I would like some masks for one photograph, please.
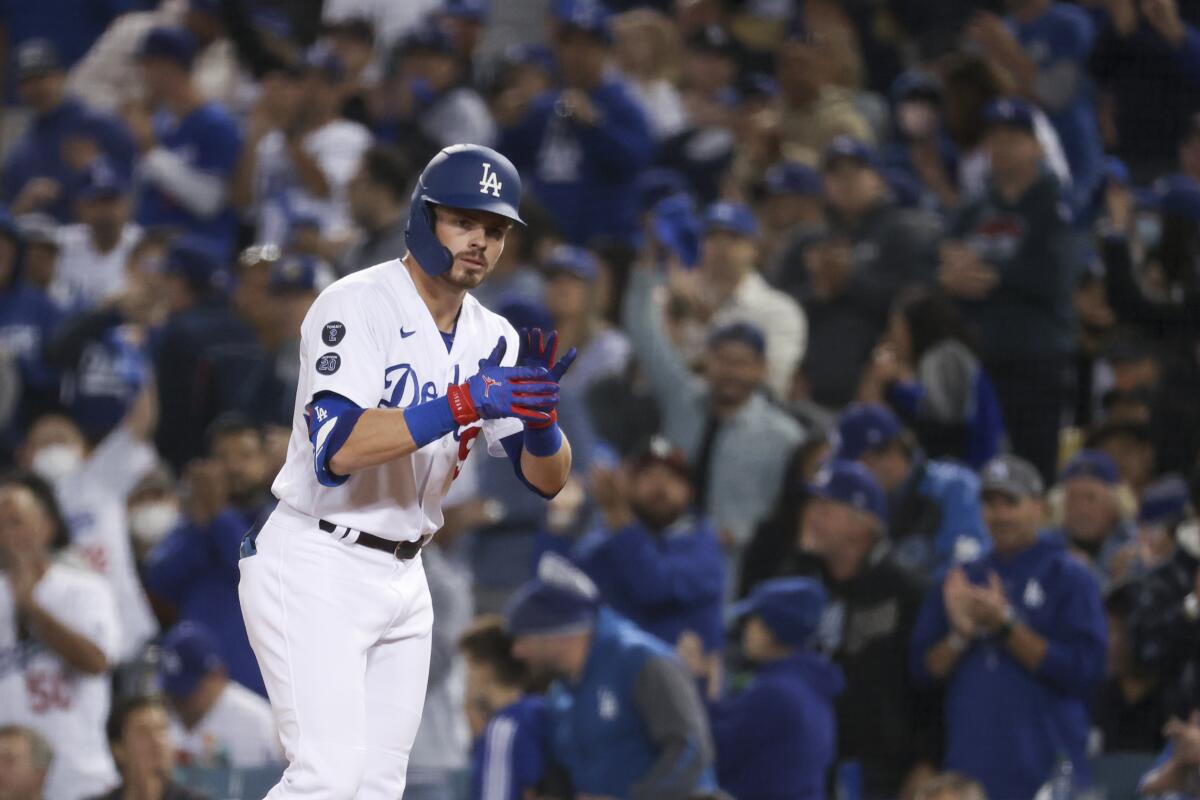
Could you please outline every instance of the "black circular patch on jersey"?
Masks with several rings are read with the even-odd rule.
[[[335,346],[341,342],[344,338],[346,333],[346,327],[340,320],[327,323],[323,328],[322,333],[322,339],[325,344],[329,346]]]
[[[329,375],[337,372],[340,367],[341,359],[337,353],[330,352],[319,357],[316,363],[316,371],[322,374]]]

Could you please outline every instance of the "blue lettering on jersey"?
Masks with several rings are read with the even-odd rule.
[[[390,390],[390,395],[385,399],[381,399],[378,408],[405,408],[434,400],[442,395],[432,381],[422,383],[414,368],[408,362],[387,367],[384,376],[384,390]],[[460,383],[460,366],[455,364],[453,376],[447,387]],[[455,429],[452,434],[455,441],[460,440],[460,430]]]

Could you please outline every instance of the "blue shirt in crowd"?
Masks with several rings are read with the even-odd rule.
[[[50,214],[61,222],[73,221],[75,216],[74,205],[78,191],[86,180],[86,172],[75,170],[64,161],[62,154],[63,142],[73,136],[92,140],[114,169],[126,175],[131,173],[135,149],[132,137],[125,125],[115,116],[89,108],[78,100],[69,97],[55,109],[33,120],[30,128],[16,144],[4,163],[2,177],[2,195],[5,205],[11,205],[24,186],[34,178],[49,178],[59,182],[61,189],[59,195],[40,210]]]
[[[610,238],[633,245],[638,235],[637,206],[634,182],[639,172],[649,164],[654,152],[654,140],[642,107],[622,80],[610,75],[602,84],[587,94],[599,113],[601,119],[593,126],[559,114],[561,92],[547,92],[536,99],[523,119],[512,127],[502,130],[498,149],[511,159],[524,176],[530,176],[529,188],[570,243],[584,245],[597,238]]]
[[[183,118],[178,120],[166,113],[156,115],[154,123],[158,144],[178,156],[191,168],[216,177],[227,183],[232,176],[239,158],[242,141],[236,121],[221,105],[209,102],[200,106]],[[140,199],[135,220],[144,227],[169,226],[206,239],[223,252],[233,252],[237,225],[235,213],[227,200],[215,214],[207,217],[196,214],[181,205],[154,183],[147,181],[140,188]]]
[[[1086,749],[1089,726],[1089,702],[1104,676],[1106,664],[1107,628],[1098,587],[1088,568],[1069,554],[1058,537],[1043,535],[1028,549],[1006,560],[994,552],[964,567],[973,583],[985,585],[989,571],[997,572],[1018,619],[1048,641],[1045,656],[1035,671],[1028,670],[998,641],[978,641],[964,654],[947,681],[945,700],[946,732],[945,768],[966,774],[982,782],[990,798],[1032,798],[1053,773],[1061,757],[1071,760],[1077,780],[1085,786],[1090,780]],[[930,648],[949,633],[941,580],[929,592],[913,632],[912,659],[915,674],[929,679],[924,657]]]
[[[547,756],[547,726],[545,700],[537,696],[526,696],[496,713],[472,746],[472,800],[524,800],[527,791],[536,789],[545,772]]]
[[[682,633],[692,631],[702,639],[707,653],[719,649],[722,641],[721,603],[724,593],[724,561],[715,531],[709,521],[688,515],[657,535],[639,521],[615,531],[602,527],[584,536],[572,551],[572,558],[596,584],[604,601],[616,611],[673,647]]]
[[[969,469],[950,462],[919,459],[906,481],[889,498],[891,521],[890,529],[894,537],[893,554],[904,565],[927,574],[956,562],[975,559],[990,550],[991,542],[982,517],[978,476]]]
[[[746,690],[723,700],[709,709],[718,761],[718,775],[721,787],[740,800],[822,800],[827,797],[826,777],[835,760],[837,739],[834,699],[846,685],[840,668],[821,655],[804,651],[761,667]]]

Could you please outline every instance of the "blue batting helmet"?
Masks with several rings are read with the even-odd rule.
[[[521,182],[518,172],[509,159],[493,149],[478,145],[460,144],[444,148],[430,161],[421,174],[413,194],[405,236],[407,246],[421,267],[431,275],[437,276],[449,270],[453,262],[453,256],[436,237],[431,205],[486,211],[498,214],[524,225],[518,211],[521,194]]]

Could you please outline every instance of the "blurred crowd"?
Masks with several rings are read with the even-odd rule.
[[[1002,800],[1104,796],[1092,765],[1112,754],[1145,754],[1144,794],[1200,798],[1200,2],[1189,0],[504,0],[0,0],[0,467],[0,800],[197,797],[186,770],[275,768],[284,760],[237,600],[239,547],[246,530],[269,509],[296,412],[299,326],[317,293],[343,275],[402,256],[413,179],[438,149],[461,141],[495,146],[521,170],[526,198],[501,260],[476,297],[519,327],[551,329],[580,356],[562,383],[561,422],[574,447],[573,478],[549,504],[526,490],[505,459],[469,458],[447,499],[446,526],[422,553],[436,615],[430,686],[405,798],[794,798]],[[397,406],[419,402],[418,386],[394,375]]]

